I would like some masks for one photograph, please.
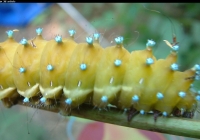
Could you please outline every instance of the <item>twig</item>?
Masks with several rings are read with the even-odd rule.
[[[114,124],[117,125],[146,130],[157,132],[170,134],[189,137],[196,138],[200,138],[200,121],[192,119],[179,118],[175,117],[159,117],[156,122],[154,121],[153,116],[152,114],[141,115],[139,114],[133,117],[133,118],[129,123],[127,120],[127,115],[126,115],[121,111],[115,108],[111,108],[111,109],[107,111],[103,110],[100,111],[96,109],[93,109],[94,107],[90,105],[84,104],[85,105],[81,105],[79,109],[74,109],[72,110],[70,115],[78,117],[97,121]],[[59,112],[63,115],[67,115],[62,107],[56,107],[55,109],[51,110],[43,108],[39,108],[49,111],[55,112]],[[24,105],[20,100],[18,104]]]

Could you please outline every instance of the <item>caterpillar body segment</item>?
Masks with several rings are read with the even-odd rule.
[[[38,35],[35,39],[27,41],[24,37],[20,42],[20,44],[17,49],[14,56],[13,63],[14,68],[13,69],[13,73],[14,73],[13,77],[15,84],[17,88],[18,93],[24,97],[25,97],[24,102],[29,102],[29,98],[31,98],[35,96],[38,96],[40,92],[39,88],[40,82],[40,65],[41,55],[45,45],[47,41],[43,39],[41,35],[42,31],[42,29],[40,33],[37,28],[37,30],[36,31]]]
[[[145,90],[142,94],[142,98],[141,99],[135,107],[136,109],[141,111],[143,115],[143,112],[148,112],[152,110],[154,110],[154,104],[158,102],[162,102],[163,98],[165,98],[165,91],[170,85],[173,78],[173,75],[176,70],[178,70],[178,65],[176,64],[177,56],[176,52],[174,52],[172,51],[166,59],[158,59],[154,65],[152,65],[152,76],[151,74],[148,78],[148,84],[145,88]]]
[[[71,108],[77,107],[88,100],[88,99],[91,100],[91,96],[93,92],[94,85],[95,79],[95,75],[100,73],[102,72],[97,69],[98,64],[99,66],[99,61],[101,60],[103,49],[98,43],[93,42],[93,38],[87,36],[86,41],[88,43],[81,43],[77,45],[70,60],[68,70],[67,68],[65,79],[65,83],[64,90],[63,88],[65,99],[66,97],[65,103]]]
[[[13,31],[10,30],[6,32],[8,36],[8,39],[0,44],[0,98],[3,102],[5,106],[9,107],[13,104],[8,101],[12,99],[10,98],[14,98],[18,97],[17,89],[15,83],[14,85],[13,76],[13,60],[14,54],[16,51],[18,45],[19,45],[13,38]]]
[[[148,40],[147,47],[145,50],[135,51],[133,51],[130,55],[130,57],[127,63],[126,69],[123,80],[121,93],[120,93],[118,101],[118,106],[122,109],[128,109],[133,105],[138,104],[138,102],[140,99],[141,95],[144,91],[148,82],[148,78],[152,73],[152,64],[153,66],[156,61],[156,59],[153,55],[152,52],[152,48],[155,44],[155,42],[151,40]]]
[[[171,67],[176,61],[177,56],[171,53],[166,59],[158,59],[154,65],[152,65],[152,74],[148,76],[148,83],[145,87],[145,90],[143,91],[141,100],[139,100],[138,104],[134,105],[137,110],[143,110],[146,112],[147,112],[153,109],[153,105],[158,102],[162,102],[163,98],[165,98],[165,91],[170,85],[173,78],[174,70],[171,69]]]
[[[190,86],[193,81],[193,79],[191,79],[187,80],[188,77],[194,76],[195,72],[195,70],[191,69],[183,72],[177,71],[174,74],[173,79],[170,85],[165,92],[164,96],[166,97],[162,99],[162,102],[157,102],[154,107],[154,109],[159,110],[161,112],[166,112],[167,114],[171,114],[171,113],[176,106],[182,98],[186,98],[186,96],[187,92],[190,87]]]
[[[46,104],[47,105],[52,103],[50,102],[51,103],[46,102],[50,99],[56,100],[56,99],[60,98],[61,94],[63,93],[63,89],[65,81],[65,77],[68,67],[68,65],[75,47],[78,44],[72,39],[75,33],[74,29],[69,31],[71,37],[63,40],[61,36],[56,36],[54,40],[50,40],[46,45],[42,54],[40,64],[40,90],[43,96],[40,100],[41,102]]]
[[[97,70],[94,87],[93,100],[93,105],[99,108],[104,108],[109,104],[117,104],[118,97],[121,90],[122,83],[126,69],[128,60],[129,60],[130,54],[123,46],[123,37],[119,37],[115,39],[116,41],[116,45],[114,46],[108,47],[104,50],[100,61]]]

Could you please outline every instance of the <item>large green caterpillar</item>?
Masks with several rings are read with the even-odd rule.
[[[42,38],[42,28],[36,29],[37,36],[31,40],[22,39],[19,45],[13,38],[13,31],[7,31],[8,39],[0,44],[0,98],[8,108],[13,104],[13,99],[17,98],[19,94],[24,97],[23,102],[47,105],[54,105],[61,104],[65,106],[67,111],[77,107],[82,104],[88,102],[101,110],[111,104],[120,109],[129,110],[134,110],[143,114],[150,111],[159,112],[164,116],[173,114],[177,116],[182,115],[186,117],[192,117],[197,103],[200,99],[200,95],[190,90],[190,86],[195,79],[198,79],[198,75],[200,70],[200,65],[197,64],[192,68],[183,72],[178,70],[177,58],[177,54],[179,47],[175,40],[172,44],[165,40],[166,44],[171,47],[172,50],[166,59],[156,59],[152,52],[152,50],[156,43],[152,40],[148,40],[146,44],[146,48],[143,50],[134,51],[130,53],[123,46],[123,37],[119,36],[115,40],[116,45],[104,49],[100,46],[99,41],[100,34],[95,33],[93,37],[86,37],[86,43],[81,43],[77,44],[74,40],[75,30],[69,30],[70,38],[63,38],[58,35],[53,40],[47,41]],[[179,113],[183,111],[185,113]]]

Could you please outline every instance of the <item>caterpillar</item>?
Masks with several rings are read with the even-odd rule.
[[[13,38],[13,30],[7,31],[8,39],[0,44],[0,98],[3,102],[5,106],[10,107],[14,104],[15,99],[22,95],[23,102],[29,104],[33,104],[37,106],[44,105],[44,106],[61,105],[65,107],[68,112],[84,103],[88,102],[101,110],[113,105],[120,109],[130,111],[128,118],[130,119],[132,115],[138,112],[143,115],[148,112],[153,111],[155,115],[155,120],[160,113],[164,116],[168,116],[172,114],[176,116],[181,116],[191,118],[193,114],[200,97],[199,93],[191,90],[190,87],[194,80],[199,80],[200,65],[196,64],[192,68],[182,72],[178,69],[177,58],[179,47],[175,37],[172,44],[164,40],[169,47],[171,47],[171,51],[166,59],[157,59],[152,52],[156,42],[152,40],[148,40],[145,49],[130,52],[125,49],[123,45],[124,38],[121,36],[115,38],[116,45],[105,48],[101,47],[99,43],[100,33],[94,33],[93,37],[86,37],[86,42],[77,44],[74,40],[75,30],[69,30],[70,38],[64,38],[57,34],[54,39],[49,41],[44,40],[42,36],[42,27],[35,30],[37,35],[34,39],[28,40],[24,38],[18,44]]]

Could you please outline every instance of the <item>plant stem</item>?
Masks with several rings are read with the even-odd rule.
[[[152,114],[141,115],[139,114],[133,117],[133,118],[129,123],[127,119],[127,114],[123,113],[123,111],[121,111],[115,108],[111,108],[108,110],[102,110],[100,111],[94,108],[93,106],[84,104],[85,105],[81,105],[79,109],[72,109],[70,115],[82,118],[113,124],[123,126],[145,130],[147,130],[157,132],[170,134],[175,135],[183,136],[195,138],[200,138],[200,121],[192,119],[188,119],[175,117],[158,117],[157,121],[155,122]],[[69,115],[64,111],[65,109],[61,107],[55,107],[54,109],[50,110],[51,109],[39,108],[49,111],[56,112],[60,112],[60,114],[65,115]],[[25,105],[21,102],[17,103],[23,105]]]

